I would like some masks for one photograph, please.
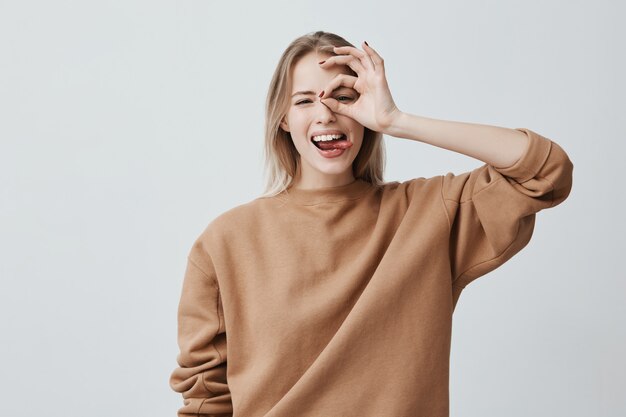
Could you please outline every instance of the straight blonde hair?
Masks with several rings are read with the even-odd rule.
[[[265,106],[265,138],[264,149],[265,171],[265,192],[259,197],[272,197],[283,191],[291,185],[297,172],[300,156],[293,143],[289,132],[284,131],[280,126],[280,122],[286,114],[289,106],[292,86],[291,69],[301,58],[311,52],[317,52],[326,54],[335,55],[333,47],[338,46],[354,46],[342,37],[332,33],[321,31],[315,31],[294,39],[282,54],[271,80]],[[356,179],[360,179],[375,185],[381,185],[385,183],[383,179],[386,158],[383,137],[382,133],[371,130],[365,127],[362,145],[352,165],[353,174]],[[348,67],[353,77],[358,75]]]

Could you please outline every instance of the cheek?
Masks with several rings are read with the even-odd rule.
[[[350,133],[354,139],[352,139],[356,142],[362,142],[364,134],[364,127],[360,125],[355,126],[353,125],[350,129]]]
[[[301,128],[303,122],[302,117],[302,115],[296,112],[289,112],[287,118],[288,116],[289,125],[292,130],[297,130]]]
[[[301,127],[302,125],[306,123],[307,118],[305,113],[300,111],[301,112],[294,112],[292,116],[291,116],[293,121],[296,125]]]
[[[292,130],[292,135],[296,140],[300,140],[304,141],[309,131],[310,127],[309,119],[301,113],[293,115],[291,121],[290,126]]]

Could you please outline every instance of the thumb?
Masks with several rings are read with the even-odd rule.
[[[321,102],[334,112],[344,115],[349,116],[349,106],[340,102],[333,98],[324,98],[326,99],[321,99]]]

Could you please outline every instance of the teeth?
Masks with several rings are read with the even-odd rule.
[[[334,139],[338,139],[344,136],[343,134],[335,134],[331,135],[323,135],[315,136],[313,137],[313,141],[319,142],[320,141],[329,141]]]

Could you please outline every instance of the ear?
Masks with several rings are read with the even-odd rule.
[[[288,124],[286,121],[286,117],[284,117],[280,123],[280,127],[286,132],[290,132]]]

